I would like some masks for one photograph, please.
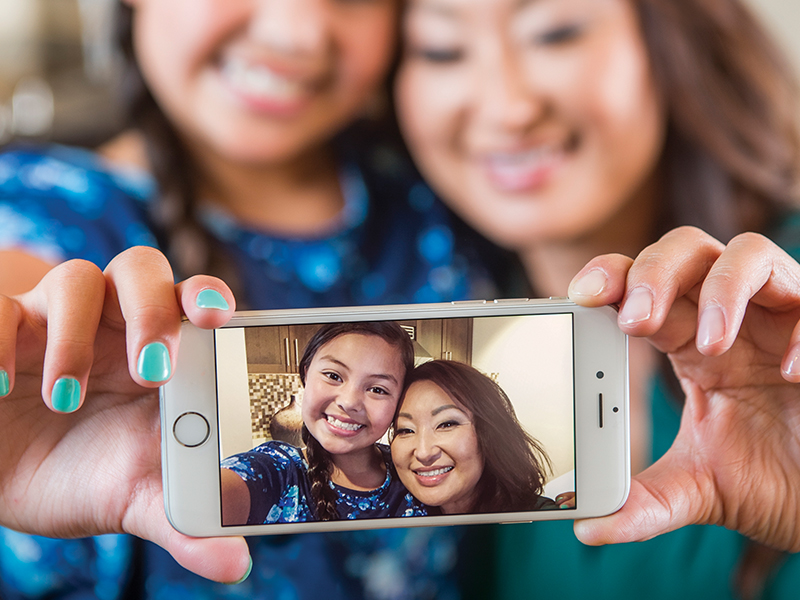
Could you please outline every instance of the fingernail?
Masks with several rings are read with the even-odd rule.
[[[77,410],[80,403],[81,389],[80,384],[76,379],[69,377],[62,377],[57,380],[53,387],[51,395],[51,403],[54,410],[63,413],[71,413]]]
[[[604,272],[595,268],[584,275],[574,282],[570,289],[571,293],[582,296],[597,296],[605,289],[607,282],[607,278]]]
[[[559,509],[567,509],[571,507],[567,504],[561,504],[560,506],[559,504]]]
[[[800,346],[795,346],[788,360],[784,362],[783,372],[787,375],[795,377],[800,376]]]
[[[639,287],[633,289],[628,295],[621,309],[618,317],[621,324],[629,325],[645,321],[651,317],[653,305],[653,296],[649,289],[643,287]]]
[[[160,342],[155,342],[145,346],[140,353],[137,366],[137,371],[140,376],[147,381],[152,382],[159,382],[166,381],[171,376],[171,367],[170,358],[168,350],[164,344]]]
[[[211,289],[204,289],[197,295],[196,302],[196,306],[204,309],[227,310],[229,309],[229,305],[223,296],[218,291]]]
[[[720,342],[724,339],[725,331],[725,318],[722,309],[716,305],[711,305],[702,311],[697,333],[697,341],[698,347],[706,347]]]
[[[0,397],[8,395],[10,391],[10,382],[8,373],[4,370],[0,370]]]
[[[252,571],[253,565],[252,557],[250,557],[249,567],[243,577],[237,581],[231,583],[228,585],[237,585],[242,583],[248,578]]]

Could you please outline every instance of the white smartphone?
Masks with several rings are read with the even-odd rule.
[[[166,514],[175,529],[192,536],[249,535],[374,528],[586,518],[610,514],[624,505],[630,484],[627,338],[618,328],[613,308],[586,309],[563,299],[510,299],[433,304],[239,312],[222,328],[204,331],[184,322],[175,374],[161,390],[163,480]]]

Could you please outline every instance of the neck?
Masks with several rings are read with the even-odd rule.
[[[592,232],[579,238],[566,240],[542,240],[520,250],[520,257],[528,278],[537,294],[541,297],[566,295],[569,283],[578,271],[596,256],[612,253],[620,253],[635,258],[652,240],[657,212],[657,178],[654,177],[619,211],[606,222]]]
[[[224,159],[209,150],[195,147],[192,158],[196,166],[198,196],[202,199],[222,207],[245,225],[275,232],[288,236],[309,237],[324,233],[340,213],[344,204],[339,178],[338,165],[332,149],[325,144],[307,150],[299,155],[280,162],[254,163]],[[114,163],[150,170],[143,136],[132,129],[119,136],[99,149],[100,154]]]
[[[330,455],[334,468],[332,479],[335,484],[351,489],[365,491],[376,489],[382,485],[386,476],[386,468],[379,449],[374,444],[364,449],[346,454]]]
[[[314,236],[325,232],[338,217],[344,205],[339,178],[338,165],[331,148],[322,145],[290,160],[275,164],[244,164],[231,161],[221,161],[215,156],[198,156],[197,161],[201,175],[199,193],[202,198],[222,207],[245,225],[291,236]]]

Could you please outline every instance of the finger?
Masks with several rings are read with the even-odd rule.
[[[568,293],[570,300],[582,306],[595,307],[617,304],[623,299],[626,287],[627,273],[633,263],[631,258],[618,254],[610,254],[594,258],[574,277],[569,286]]]
[[[179,347],[181,311],[176,294],[172,270],[165,256],[157,250],[149,247],[137,247],[128,250],[114,258],[105,271],[109,284],[109,309],[103,317],[111,320],[118,319],[125,330],[130,375],[140,386],[153,387],[163,384],[170,378],[174,368],[174,362]]]
[[[733,344],[740,330],[748,304],[752,300],[755,304],[778,311],[796,309],[800,306],[800,266],[787,254],[767,238],[756,233],[747,233],[738,236],[731,241],[710,270],[702,286],[698,302],[699,318],[698,322],[697,347],[704,355],[717,356],[728,350]]]
[[[167,520],[161,503],[154,500],[148,504],[146,509],[123,523],[124,529],[128,532],[158,544],[173,556],[177,562],[190,571],[208,579],[225,583],[237,583],[243,581],[249,574],[252,564],[247,544],[243,537],[207,538],[195,538],[184,535],[174,529]]]
[[[184,313],[193,324],[204,329],[219,327],[227,322],[235,310],[235,300],[232,293],[226,284],[217,278],[208,276],[195,276],[178,284],[176,288],[176,293]]]
[[[691,524],[711,522],[703,500],[703,486],[697,478],[697,474],[683,468],[668,454],[649,468],[632,479],[630,494],[624,506],[614,514],[600,518],[576,520],[574,529],[577,539],[588,545],[602,545],[646,540]]]
[[[659,241],[642,251],[628,272],[625,297],[620,308],[619,321],[621,329],[630,335],[650,336],[662,327],[676,299],[685,295],[702,281],[725,247],[721,243],[701,230],[691,227],[682,227],[665,234]]]
[[[52,269],[31,294],[33,312],[46,316],[47,341],[43,365],[42,384],[42,396],[48,406],[56,412],[69,413],[76,411],[84,400],[89,373],[94,359],[94,342],[105,299],[105,280],[99,268],[88,261],[72,260]]]
[[[6,296],[0,296],[0,398],[7,396],[12,390],[14,385],[16,361],[16,347],[17,333],[22,317],[22,312],[18,302]]]

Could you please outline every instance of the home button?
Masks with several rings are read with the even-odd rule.
[[[208,439],[210,432],[209,423],[203,415],[195,412],[186,412],[179,416],[176,420],[173,427],[173,433],[176,440],[181,444],[187,447],[193,448],[201,445]]]

